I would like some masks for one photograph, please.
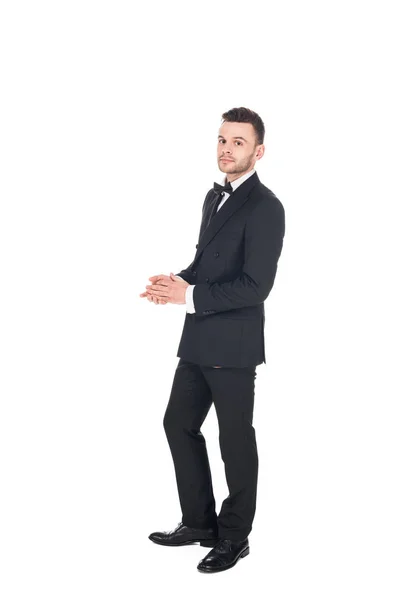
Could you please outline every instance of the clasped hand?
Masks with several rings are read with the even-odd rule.
[[[169,276],[162,274],[150,277],[149,280],[153,283],[146,286],[146,292],[141,293],[139,297],[146,297],[150,302],[154,302],[156,304],[164,304],[168,303],[179,304],[185,304],[185,299],[186,289],[189,285],[189,283],[177,277],[171,272]]]

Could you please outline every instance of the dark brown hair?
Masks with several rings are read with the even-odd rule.
[[[250,123],[253,125],[256,135],[256,145],[264,144],[265,129],[263,121],[257,113],[247,108],[243,107],[239,107],[237,108],[233,108],[226,112],[222,114],[222,120],[229,122],[241,122]]]

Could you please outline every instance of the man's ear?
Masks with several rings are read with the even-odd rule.
[[[257,151],[256,156],[259,157],[263,156],[265,149],[265,148],[264,144],[262,144]]]

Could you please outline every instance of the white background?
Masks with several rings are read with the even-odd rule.
[[[174,598],[249,598],[326,600],[399,599],[399,299],[399,128],[398,27],[392,2],[213,2],[209,7],[180,2],[138,4],[131,2],[6,2],[0,12],[1,102],[1,203],[0,226],[1,343],[0,498],[1,596],[3,600]],[[250,538],[250,555],[228,572],[205,576],[195,568],[208,549],[197,546],[166,548],[147,540],[152,530],[172,530],[181,518],[172,460],[162,424],[174,374],[185,311],[182,305],[157,306],[139,297],[152,274],[176,272],[188,266],[194,256],[204,195],[222,176],[216,161],[216,141],[223,111],[242,105],[258,112],[266,124],[266,155],[255,165],[260,178],[280,199],[286,210],[286,235],[274,288],[266,302],[266,364],[257,367],[254,422],[259,450],[258,504]],[[213,407],[203,427],[209,451],[218,510],[227,492],[218,443],[216,416]]]

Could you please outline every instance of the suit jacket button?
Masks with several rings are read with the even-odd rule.
[[[216,257],[220,256],[219,255],[219,252],[215,252],[214,255]]]
[[[209,282],[209,278],[206,278],[206,282],[208,283]]]

